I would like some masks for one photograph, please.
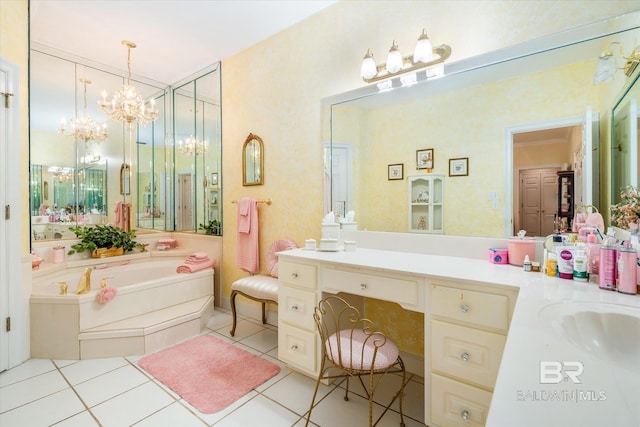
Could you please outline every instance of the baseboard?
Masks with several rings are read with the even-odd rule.
[[[420,356],[414,354],[403,352],[401,350],[401,356],[405,364],[406,371],[424,378],[424,358]]]

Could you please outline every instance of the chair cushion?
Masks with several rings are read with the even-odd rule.
[[[264,275],[255,275],[242,278],[234,282],[231,287],[232,291],[236,290],[255,298],[268,300],[276,302],[278,301],[278,280],[270,276]]]
[[[377,333],[368,336],[362,329],[354,329],[352,338],[351,335],[352,329],[339,330],[342,361],[342,366],[352,369],[370,370],[372,366],[372,360],[375,348],[375,344],[378,338],[384,340],[384,335]],[[387,368],[396,362],[399,355],[399,350],[396,344],[387,337],[386,342],[378,349],[373,367],[375,370]],[[325,344],[328,356],[335,364],[340,364],[338,352],[338,341],[335,333],[330,336]],[[362,350],[364,346],[364,353]]]
[[[297,248],[296,243],[291,240],[287,239],[279,239],[272,243],[268,249],[266,254],[267,268],[269,272],[272,277],[278,278],[278,257],[276,254],[277,252],[284,251]]]

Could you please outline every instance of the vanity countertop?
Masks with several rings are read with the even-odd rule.
[[[519,266],[492,264],[485,260],[359,248],[352,252],[324,252],[299,249],[278,253],[281,258],[301,261],[306,260],[353,267],[373,268],[385,271],[481,282],[499,286],[518,287],[519,291],[486,425],[491,427],[556,425],[575,426],[637,426],[640,422],[640,360],[632,360],[631,351],[639,352],[640,336],[635,332],[615,328],[605,331],[604,336],[613,337],[619,334],[627,347],[610,359],[592,353],[569,341],[558,329],[560,316],[555,309],[599,312],[630,313],[640,319],[640,295],[626,295],[615,292],[601,290],[594,284],[550,277],[537,272],[525,272]],[[567,362],[565,371],[584,369],[575,382],[567,375],[556,385],[555,362]],[[589,322],[580,318],[571,337],[577,336]],[[551,362],[545,370],[545,379],[541,382],[541,362]],[[589,318],[590,326],[599,327],[599,317]]]

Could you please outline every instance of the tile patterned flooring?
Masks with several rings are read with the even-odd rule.
[[[181,426],[259,427],[303,426],[315,385],[315,381],[288,368],[277,359],[277,329],[269,325],[264,326],[254,319],[240,318],[235,338],[229,335],[231,317],[229,313],[218,308],[208,325],[208,333],[280,365],[280,373],[223,410],[214,414],[203,414],[137,366],[137,362],[142,356],[73,361],[67,360],[32,359],[0,374],[0,427],[78,426]],[[312,426],[335,427],[355,427],[368,425],[368,401],[364,398],[350,393],[350,401],[344,401],[342,383],[321,387],[311,418]],[[404,401],[405,423],[407,427],[423,426],[423,393],[422,378],[411,375]],[[380,420],[379,427],[399,426],[399,414],[390,411]],[[389,386],[379,391],[381,401],[388,401],[400,377],[389,377]],[[383,406],[376,405],[374,409],[379,414]],[[358,387],[353,386],[350,390],[361,393]],[[397,401],[392,408],[397,410]]]

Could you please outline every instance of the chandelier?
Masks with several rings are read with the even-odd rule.
[[[179,140],[177,144],[177,150],[181,153],[189,155],[200,155],[205,154],[208,149],[208,141],[201,141],[191,136],[184,141]]]
[[[98,103],[102,111],[113,120],[119,122],[126,122],[130,124],[137,121],[141,125],[145,125],[156,120],[158,113],[155,107],[155,100],[151,98],[149,108],[146,107],[146,103],[144,99],[138,92],[135,87],[131,86],[131,76],[130,55],[131,49],[137,47],[134,42],[123,40],[122,44],[127,47],[128,52],[127,61],[128,74],[126,83],[122,88],[115,91],[110,102],[107,99],[107,91],[102,92],[103,99]]]
[[[409,86],[417,82],[417,76],[416,71],[421,69],[426,68],[426,78],[441,77],[444,73],[444,62],[451,56],[451,47],[445,44],[433,48],[427,34],[425,29],[417,40],[413,55],[403,56],[399,50],[397,42],[394,40],[388,54],[385,64],[376,64],[372,51],[368,49],[361,64],[361,71],[360,75],[365,82],[370,83],[407,73],[413,73],[403,76],[402,81],[403,86]]]
[[[85,142],[92,141],[102,142],[106,140],[108,135],[107,136],[106,124],[100,124],[86,114],[87,104],[87,85],[91,84],[91,80],[81,78],[80,80],[83,84],[84,88],[83,97],[84,101],[82,117],[74,116],[69,123],[69,127],[68,129],[65,120],[62,120],[59,133],[66,136],[71,136]]]
[[[73,179],[73,169],[68,167],[51,166],[48,168],[48,172],[52,173],[56,182],[63,182],[68,181]]]

